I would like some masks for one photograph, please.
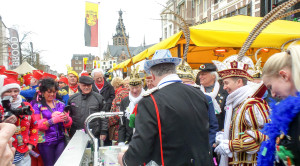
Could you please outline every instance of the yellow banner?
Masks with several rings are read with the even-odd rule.
[[[85,16],[87,20],[87,24],[90,26],[94,26],[96,23],[98,19],[98,4],[96,3],[86,2],[86,5]]]
[[[87,64],[87,62],[88,58],[83,58],[83,64]]]

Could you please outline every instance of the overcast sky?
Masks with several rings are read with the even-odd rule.
[[[130,37],[129,42],[131,46],[138,46],[142,44],[145,36],[146,45],[151,44],[158,43],[162,35],[161,25],[161,21],[155,19],[160,19],[160,13],[163,7],[158,3],[165,4],[166,0],[101,0],[97,1],[93,0],[89,0],[89,2],[100,2],[99,7],[99,48],[87,47],[84,46],[84,30],[85,8],[85,0],[53,0],[49,1],[41,0],[0,0],[0,15],[5,25],[9,28],[13,27],[17,29],[21,38],[24,32],[33,32],[27,40],[33,42],[34,50],[42,50],[41,55],[42,61],[46,62],[46,64],[50,65],[51,69],[60,72],[66,73],[66,65],[71,63],[72,54],[87,54],[91,53],[98,56],[106,50],[108,44],[112,45],[112,37],[115,33],[119,15],[118,12],[120,9],[124,11],[123,16],[124,24],[126,27],[126,32]]]

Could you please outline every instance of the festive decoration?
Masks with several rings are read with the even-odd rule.
[[[134,69],[133,69],[130,75],[130,79],[129,84],[132,86],[136,86],[141,84],[142,82],[138,72],[139,70],[139,66],[138,66]]]
[[[281,135],[283,132],[286,136],[289,130],[289,125],[292,121],[298,114],[300,111],[300,93],[297,93],[297,96],[290,96],[287,98],[283,100],[278,104],[277,104],[273,101],[270,105],[272,110],[270,116],[271,122],[267,124],[266,124],[262,130],[263,134],[267,135],[269,138],[267,141],[263,142],[260,148],[259,154],[258,157],[257,164],[261,166],[273,166],[273,162],[275,161],[276,141],[277,137]]]
[[[251,80],[253,79],[251,75],[253,75],[253,70],[248,70],[250,68],[252,68],[253,69],[254,67],[253,61],[248,57],[244,56],[240,61],[237,61],[238,55],[232,55],[227,58],[222,62],[215,60],[211,61],[216,65],[219,74],[222,79],[234,76],[239,77],[243,77],[249,79],[247,80]]]

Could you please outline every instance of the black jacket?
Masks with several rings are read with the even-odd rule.
[[[220,88],[218,93],[216,97],[216,99],[220,107],[222,112],[220,114],[216,114],[217,120],[218,118],[219,131],[223,130],[224,128],[224,123],[226,111],[225,110],[226,99],[228,95],[228,92],[227,91],[223,89],[223,85],[221,84],[220,83]]]
[[[77,93],[71,96],[68,101],[68,105],[70,105],[71,106],[70,115],[73,121],[70,131],[71,138],[73,136],[77,129],[84,129],[84,122],[89,115],[95,113],[99,112],[102,110],[103,106],[103,101],[104,101],[103,97],[99,94],[95,92],[91,91],[92,92],[86,95],[85,95],[80,92]],[[89,123],[91,124],[89,125],[92,130],[93,134],[98,137],[101,131],[101,135],[106,134],[107,134],[108,127],[108,123],[107,119],[95,119]]]
[[[133,134],[133,128],[129,127],[129,120],[124,116],[122,116],[123,123],[122,125],[120,124],[118,132],[118,142],[128,142],[128,144],[131,140],[131,138]],[[120,111],[125,112],[126,108],[128,107],[130,102],[129,97],[124,98],[121,102],[120,107]]]
[[[180,83],[173,83],[152,93],[156,101],[160,115],[162,136],[162,142],[164,161],[165,166],[189,166],[193,165],[200,166],[208,166],[212,165],[212,158],[210,154],[210,148],[208,136],[209,125],[208,118],[208,104],[205,95],[200,91],[195,91],[194,87]],[[139,101],[137,111],[137,115],[135,121],[135,132],[130,143],[127,151],[124,155],[123,160],[124,165],[131,166],[136,166],[143,163],[147,163],[152,160],[160,165],[161,163],[160,145],[156,112],[153,100],[149,95]]]
[[[96,92],[101,94],[104,98],[105,104],[103,110],[106,110],[104,111],[109,112],[111,108],[113,99],[115,98],[115,92],[113,86],[108,82],[104,79],[104,83],[103,87],[100,92],[99,91],[96,86],[95,83],[94,83],[92,87],[94,92]]]

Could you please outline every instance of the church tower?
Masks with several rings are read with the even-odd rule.
[[[126,37],[127,43],[129,46],[129,40],[128,42],[129,37],[130,36],[126,34],[126,30],[124,25],[122,15],[123,13],[120,8],[119,14],[118,25],[117,23],[116,29],[116,33],[113,37],[113,45],[120,46],[126,46],[126,44],[124,40],[122,29],[121,25],[122,26],[123,26],[124,33]]]

